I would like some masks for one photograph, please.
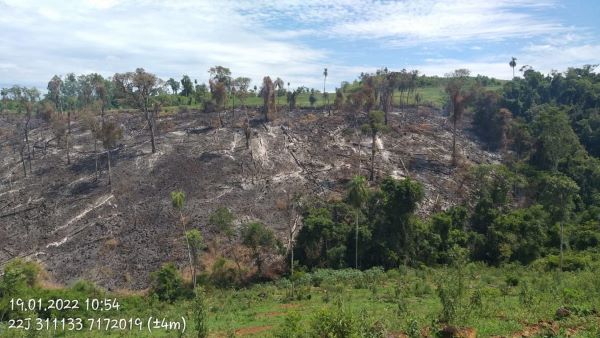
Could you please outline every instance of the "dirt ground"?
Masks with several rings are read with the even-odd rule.
[[[251,112],[251,137],[247,148],[243,126],[244,112],[225,113],[224,126],[216,128],[218,116],[193,111],[163,116],[158,120],[157,153],[151,154],[149,133],[140,113],[122,111],[111,113],[124,130],[124,137],[112,154],[112,191],[108,184],[106,153],[100,155],[100,179],[95,179],[95,156],[92,136],[76,118],[72,124],[71,163],[67,166],[65,145],[57,143],[48,123],[34,119],[29,136],[33,152],[30,172],[24,177],[20,155],[11,144],[9,131],[20,121],[13,115],[0,116],[0,265],[17,256],[39,260],[58,283],[70,283],[78,279],[89,279],[110,289],[141,289],[147,286],[150,273],[167,261],[186,262],[182,232],[170,202],[169,192],[180,189],[188,195],[184,211],[190,228],[199,228],[209,241],[215,232],[207,224],[209,214],[220,206],[229,207],[237,217],[237,224],[257,219],[275,230],[284,242],[289,219],[285,211],[277,207],[279,201],[294,193],[327,197],[340,197],[348,180],[357,173],[367,176],[372,145],[370,136],[361,134],[360,127],[366,120],[365,116],[355,117],[347,113],[338,113],[328,116],[321,111],[279,112],[277,120],[265,124],[258,112]],[[422,215],[459,203],[471,189],[464,182],[468,167],[474,164],[499,162],[500,155],[484,149],[469,130],[471,125],[467,115],[459,132],[458,142],[462,160],[458,167],[451,166],[452,129],[447,117],[439,110],[420,107],[418,113],[414,108],[390,113],[390,128],[377,139],[376,178],[409,176],[423,182],[427,195],[419,210]]]

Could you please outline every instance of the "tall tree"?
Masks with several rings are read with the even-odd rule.
[[[242,229],[242,243],[251,250],[257,267],[259,276],[262,276],[263,272],[264,254],[268,252],[276,246],[277,241],[272,230],[268,228],[263,224],[258,222],[252,222],[245,225]]]
[[[249,94],[249,88],[251,81],[251,79],[247,77],[237,77],[233,82],[235,86],[236,90],[236,95],[238,98],[242,107],[245,108],[245,106],[246,100]]]
[[[199,265],[201,252],[205,247],[204,241],[203,237],[201,233],[198,229],[192,229],[185,232],[186,239],[189,244],[189,246],[191,253],[193,265],[193,279],[195,282],[197,273],[196,269]]]
[[[466,81],[470,73],[470,71],[466,69],[458,69],[451,73],[446,75],[449,79],[445,89],[449,95],[452,113],[453,132],[452,155],[452,164],[457,166],[456,139],[456,135],[457,125],[461,119],[466,105],[471,97],[471,93],[465,90]]]
[[[108,177],[108,183],[112,191],[111,157],[111,153],[116,146],[118,141],[122,138],[122,130],[118,124],[114,121],[105,121],[99,130],[100,135],[97,138],[101,140],[103,146],[107,153]]]
[[[151,100],[152,96],[156,95],[160,86],[160,81],[155,75],[147,72],[142,68],[137,68],[134,72],[118,73],[113,76],[113,80],[117,95],[126,102],[141,110],[144,115],[149,127],[151,141],[152,153],[156,153],[155,136],[155,117],[151,109],[152,105]]]
[[[193,95],[194,87],[194,85],[192,81],[188,75],[183,75],[183,76],[180,82],[181,82],[181,86],[182,90],[181,94],[189,98]]]
[[[270,116],[274,115],[275,109],[275,92],[274,85],[270,77],[267,76],[263,78],[263,82],[260,94],[263,99],[263,112],[265,117],[265,121],[269,122]]]
[[[39,99],[40,95],[39,91],[35,87],[29,88],[24,87],[22,90],[22,95],[20,99],[22,105],[25,110],[25,120],[23,126],[24,130],[25,143],[27,147],[27,154],[29,165],[30,173],[32,170],[32,155],[29,137],[29,126],[32,116],[34,110],[37,103]]]
[[[70,73],[65,76],[64,82],[62,88],[64,95],[64,103],[66,104],[67,116],[67,125],[66,142],[67,160],[67,164],[70,164],[70,140],[72,132],[71,123],[73,114],[78,105],[79,84],[76,77],[74,73]]]
[[[56,110],[62,114],[62,89],[63,81],[58,75],[54,75],[47,85],[48,94],[47,95],[50,100],[55,104]]]
[[[65,93],[65,87],[62,78],[55,74],[50,81],[47,86],[49,99],[54,103],[56,107],[56,111],[60,112],[61,116],[63,113],[63,109],[65,101],[66,94]],[[66,148],[67,164],[70,164],[69,143],[70,121],[70,111],[68,117],[66,121],[67,130],[64,135],[66,140]],[[59,121],[56,118],[55,121]]]
[[[560,228],[560,269],[562,272],[563,266],[564,229],[564,223],[568,221],[575,206],[575,200],[580,189],[578,185],[572,179],[560,174],[543,174],[540,184],[540,194],[539,199],[549,212],[552,221],[559,224]]]
[[[342,111],[344,102],[344,96],[342,90],[343,89],[337,88],[336,91],[336,96],[334,100],[334,103],[335,111],[340,112]]]
[[[274,88],[276,92],[276,93],[277,98],[276,110],[279,105],[279,97],[285,94],[285,84],[283,80],[280,78],[278,76],[274,82]]]
[[[235,244],[236,232],[234,229],[233,224],[235,217],[233,213],[229,209],[225,207],[220,207],[210,214],[208,224],[212,225],[217,233],[224,234],[227,239],[229,243],[229,247],[231,256],[232,256],[237,267],[239,281],[242,281],[242,268],[240,262],[240,258],[237,252],[237,249]]]
[[[228,88],[231,83],[231,73],[230,69],[225,67],[219,66],[214,66],[216,67],[211,67],[209,70],[209,75],[211,80],[218,82],[224,83]]]
[[[323,96],[324,102],[324,106],[326,103],[327,107],[329,116],[331,113],[329,109],[328,93],[326,91],[326,81],[328,74],[328,69],[326,68],[325,67],[323,73],[324,79]]]
[[[384,122],[384,113],[381,111],[370,111],[368,114],[368,123],[362,127],[364,133],[371,135],[372,139],[372,146],[371,163],[370,176],[369,180],[373,181],[375,177],[375,158],[377,150],[377,141],[376,143],[378,133],[379,133],[387,129]]]
[[[173,78],[169,78],[166,82],[167,85],[171,88],[172,92],[173,96],[174,95],[178,94],[180,86],[180,83],[174,79]]]
[[[509,61],[509,65],[512,69],[513,73],[513,78],[515,77],[514,72],[515,68],[517,64],[517,59],[514,57],[512,57],[510,63]]]
[[[172,191],[170,195],[173,208],[179,213],[179,220],[181,224],[183,231],[183,235],[186,242],[188,254],[190,272],[192,276],[193,287],[196,288],[196,279],[195,270],[193,266],[193,261],[191,248],[190,241],[187,235],[186,224],[186,220],[183,214],[183,210],[186,196],[184,192],[180,190],[176,191]]]
[[[211,93],[217,107],[217,111],[219,111],[219,119],[221,119],[220,111],[224,109],[227,102],[228,96],[231,91],[232,85],[231,71],[228,68],[220,66],[216,66],[209,69],[209,85]]]
[[[98,144],[99,136],[100,138],[103,123],[99,123],[94,113],[93,108],[84,112],[82,119],[84,127],[90,131],[92,135],[94,143],[95,167],[95,180],[97,181],[99,178],[99,172],[98,163],[99,159]]]
[[[355,269],[358,269],[358,237],[359,215],[361,209],[364,205],[368,197],[368,192],[365,178],[362,176],[355,176],[350,182],[348,186],[346,199],[349,204],[355,208]]]
[[[311,106],[311,108],[314,108],[314,104],[315,104],[317,100],[315,95],[314,90],[311,90],[309,97],[309,102]]]

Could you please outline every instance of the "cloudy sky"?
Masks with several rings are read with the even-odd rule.
[[[511,56],[517,57],[518,66],[529,65],[541,71],[564,70],[568,67],[600,63],[600,0],[496,0],[492,1],[466,0],[407,0],[403,1],[339,0],[233,0],[164,0],[80,0],[72,1],[38,0],[0,0],[0,88],[16,84],[44,87],[53,74],[97,72],[107,76],[141,67],[162,77],[180,79],[183,73],[204,82],[211,66],[222,65],[230,68],[234,76],[249,76],[257,84],[264,75],[280,76],[293,87],[303,85],[318,87],[321,82],[323,68],[328,67],[331,87],[345,80],[351,81],[361,73],[385,66],[391,69],[416,69],[428,75],[442,75],[456,68],[469,68],[475,73],[506,79],[513,75],[508,63]]]

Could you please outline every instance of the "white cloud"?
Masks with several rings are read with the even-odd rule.
[[[533,15],[539,10],[551,8],[557,4],[555,0],[505,0],[485,1],[461,0],[371,1],[349,0],[330,2],[324,2],[320,0],[289,0],[277,1],[257,0],[250,3],[242,2],[243,9],[256,14],[269,13],[267,20],[286,18],[306,24],[323,24],[322,33],[348,39],[386,39],[387,45],[391,42],[397,45],[412,45],[430,42],[445,43],[465,42],[475,40],[494,41],[517,37],[530,37],[565,31],[566,27],[556,22]]]
[[[419,69],[424,73],[442,75],[456,68],[470,68],[473,72],[510,79],[512,72],[507,63],[511,55],[503,53],[486,57],[491,52],[488,47],[499,41],[528,38],[529,45],[513,51],[521,64],[530,64],[541,70],[562,69],[574,64],[592,63],[597,57],[600,44],[595,43],[593,34],[584,35],[579,28],[566,27],[560,22],[539,14],[558,5],[554,0],[507,0],[485,1],[463,0],[420,0],[404,1],[344,0],[325,2],[321,0],[199,0],[160,1],[156,0],[46,0],[0,0],[0,46],[0,87],[15,83],[43,86],[53,74],[97,72],[107,75],[142,67],[164,78],[187,74],[201,81],[206,81],[208,68],[217,64],[231,68],[235,76],[250,76],[258,86],[264,75],[279,76],[293,85],[322,86],[322,67],[329,67],[331,88],[343,80],[353,80],[362,72],[372,71],[394,57],[399,49],[397,60],[405,60],[407,69]],[[413,59],[423,55],[436,58],[419,62]],[[343,45],[344,51],[328,45],[331,41]],[[403,54],[408,48],[410,52],[408,60]],[[460,50],[469,52],[458,58]],[[370,47],[369,52],[363,52],[363,46]]]
[[[279,76],[296,84],[303,80],[306,85],[319,85],[322,68],[326,63],[327,52],[289,39],[295,33],[287,31],[280,35],[259,24],[253,17],[242,15],[234,3],[197,2],[193,1],[168,2],[148,1],[94,1],[65,3],[56,1],[38,3],[31,1],[13,1],[5,3],[5,10],[0,19],[0,28],[3,32],[0,41],[3,46],[3,52],[0,56],[0,64],[18,63],[18,68],[0,67],[0,77],[3,86],[12,83],[33,84],[41,86],[55,73],[94,71],[109,75],[142,67],[163,77],[179,78],[185,73],[201,81],[206,81],[208,68],[217,64],[231,68],[235,76],[249,76],[258,84],[264,75]],[[310,72],[314,72],[314,77],[309,76]],[[309,34],[301,31],[297,34]]]

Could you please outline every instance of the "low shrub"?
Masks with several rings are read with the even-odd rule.
[[[151,287],[152,293],[156,294],[159,300],[173,302],[179,298],[184,294],[183,282],[180,274],[174,264],[168,263],[163,265],[160,269],[151,274]]]

